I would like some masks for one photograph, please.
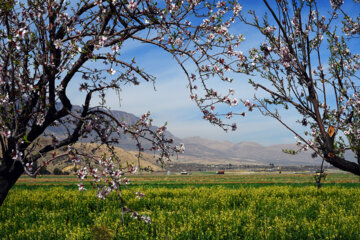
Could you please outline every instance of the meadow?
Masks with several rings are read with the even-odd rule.
[[[316,189],[312,174],[235,174],[216,175],[212,173],[194,174],[189,176],[168,175],[138,175],[131,177],[132,183],[123,193],[130,207],[140,213],[151,217],[152,223],[148,224],[125,215],[124,224],[121,219],[120,203],[114,195],[105,200],[98,199],[91,188],[84,192],[79,192],[76,186],[77,180],[72,176],[47,176],[36,180],[26,177],[21,178],[0,209],[0,239],[360,239],[360,187],[359,178],[353,175],[341,173],[330,173],[320,190]],[[134,194],[139,189],[147,195],[142,199],[137,199]]]

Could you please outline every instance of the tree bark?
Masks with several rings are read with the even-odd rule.
[[[17,161],[16,161],[13,168],[4,166],[0,166],[0,205],[1,207],[3,203],[7,196],[9,191],[14,185],[20,176],[24,173],[24,169],[21,163]]]
[[[360,168],[358,163],[353,162],[346,160],[343,158],[337,156],[333,157],[330,157],[328,156],[324,159],[333,166],[341,170],[353,173],[354,174],[360,176]]]

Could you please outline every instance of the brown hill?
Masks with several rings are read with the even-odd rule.
[[[114,151],[117,157],[121,161],[115,163],[124,166],[133,163],[138,167],[140,162],[140,167],[155,170],[153,171],[158,171],[162,169],[160,165],[155,161],[159,158],[155,155],[143,152],[139,163],[138,155],[138,151],[127,151],[119,147],[115,147]],[[72,147],[76,149],[81,153],[85,153],[90,152],[94,149],[98,149],[93,153],[95,157],[101,158],[105,154],[110,157],[110,152],[105,146],[101,146],[95,143],[77,143]],[[47,170],[53,173],[56,167],[64,172],[71,172],[71,170],[74,166],[72,162],[67,159],[69,158],[65,157],[64,158],[60,158],[52,162],[47,166]],[[43,161],[47,161],[51,157],[49,153],[43,157],[39,162],[41,165]],[[50,142],[50,139],[41,139],[40,144],[44,145]],[[65,151],[60,149],[56,151],[57,155],[64,153]]]

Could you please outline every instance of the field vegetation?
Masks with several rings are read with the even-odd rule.
[[[76,188],[76,179],[72,176],[45,176],[35,181],[27,177],[21,178],[0,210],[0,239],[7,239],[360,239],[360,187],[358,177],[348,174],[330,174],[319,191],[314,185],[313,176],[309,174],[231,174],[219,175],[210,172],[187,176],[171,175],[138,175],[131,178],[132,183],[123,193],[131,208],[152,218],[151,225],[133,218],[129,215],[125,215],[125,223],[122,222],[120,203],[114,196],[100,202],[90,185],[87,185],[88,190],[80,193]],[[136,198],[134,193],[139,190],[147,195],[142,199]]]
[[[314,186],[314,178],[312,173],[305,173],[295,174],[290,172],[281,174],[271,173],[252,173],[243,171],[245,172],[229,172],[224,175],[216,175],[215,172],[195,172],[190,175],[186,176],[173,173],[170,175],[166,175],[166,173],[154,173],[137,175],[131,176],[131,183],[129,187],[139,186],[148,187],[156,187],[160,186],[173,187],[200,186],[208,186],[219,185],[226,187],[236,188],[245,186],[284,185],[291,185]],[[76,189],[75,183],[78,183],[78,178],[73,175],[60,176],[50,175],[46,175],[34,178],[24,175],[19,179],[15,188],[18,188],[22,186],[35,186],[53,185],[55,186],[70,185]],[[323,185],[344,185],[354,186],[360,184],[359,177],[351,174],[343,173],[332,173],[327,176],[326,181],[323,182]],[[88,179],[84,181],[92,182],[92,179]]]

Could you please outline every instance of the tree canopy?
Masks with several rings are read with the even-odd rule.
[[[91,156],[91,152],[85,154],[71,148],[72,144],[90,135],[97,141],[111,147],[122,134],[129,134],[137,141],[139,150],[159,151],[160,160],[185,149],[182,145],[174,147],[172,139],[165,138],[166,125],[155,129],[151,127],[152,121],[149,113],[145,113],[136,124],[129,124],[114,117],[106,106],[107,94],[109,90],[119,90],[126,84],[138,85],[142,81],[155,81],[155,77],[138,66],[135,59],[129,61],[123,60],[121,53],[126,41],[136,41],[152,45],[173,56],[186,75],[189,82],[195,80],[205,65],[217,60],[219,56],[226,55],[241,39],[229,34],[228,30],[232,18],[240,13],[241,7],[236,1],[229,4],[206,1],[193,0],[185,1],[147,1],[97,0],[93,1],[81,0],[76,1],[54,0],[30,0],[26,1],[1,1],[0,12],[0,96],[1,100],[0,111],[0,139],[2,154],[0,170],[0,205],[3,201],[9,190],[24,171],[34,177],[43,166],[57,158],[67,156],[76,164],[83,164],[76,174],[82,179],[89,175],[93,176],[98,187],[98,196],[103,198],[113,191],[120,191],[122,185],[128,183],[123,173],[136,171],[136,167],[131,164],[127,166],[116,166],[116,154],[98,159]],[[85,96],[81,108],[75,108],[68,93],[70,82],[78,83],[79,91],[84,92]],[[52,142],[43,146],[38,143],[47,134],[46,129],[60,127],[66,128],[66,135],[60,139],[50,135]],[[35,169],[34,164],[50,151],[53,156]],[[101,171],[88,166],[90,159],[101,165]],[[98,106],[91,101],[94,95],[98,95],[102,101]],[[141,138],[151,142],[150,149],[144,149]],[[213,72],[225,80],[219,72],[219,65],[213,65]],[[189,70],[185,62],[190,62],[196,69]],[[61,156],[56,152],[59,148],[65,150]],[[198,105],[202,108],[202,102],[197,100]],[[224,22],[225,16],[230,20]],[[84,189],[80,183],[80,190]]]
[[[243,9],[237,1],[213,1],[191,0],[184,1],[120,0],[71,1],[59,0],[23,1],[1,1],[0,12],[0,124],[2,157],[0,168],[0,205],[22,172],[34,176],[47,164],[55,159],[66,156],[81,167],[76,172],[81,180],[92,175],[98,188],[98,197],[104,198],[113,191],[121,193],[121,186],[128,183],[125,173],[134,173],[136,169],[135,165],[116,166],[116,154],[99,158],[89,152],[85,153],[71,147],[73,143],[91,135],[95,141],[107,145],[110,151],[118,138],[127,133],[136,140],[139,151],[158,151],[161,160],[184,150],[184,146],[173,145],[173,140],[165,137],[166,124],[154,130],[149,113],[144,113],[136,124],[129,124],[114,117],[105,104],[109,90],[119,91],[125,84],[137,85],[144,81],[155,82],[156,78],[137,64],[136,59],[128,61],[121,56],[127,41],[136,41],[156,47],[172,56],[187,77],[191,97],[203,114],[203,118],[225,130],[236,130],[237,125],[226,121],[236,115],[246,116],[245,111],[223,113],[215,107],[219,104],[235,107],[240,101],[249,112],[258,109],[262,114],[275,118],[298,137],[299,151],[310,149],[325,161],[340,169],[360,175],[360,134],[359,117],[360,99],[358,88],[360,58],[357,45],[360,32],[359,21],[359,1],[353,1],[356,7],[348,14],[341,0],[332,0],[328,3],[311,0],[291,0],[261,1],[266,13],[259,17],[255,9]],[[257,92],[267,93],[266,97],[250,99],[234,98],[234,90],[216,89],[210,86],[209,80],[216,77],[225,82],[235,81],[239,75],[250,75],[250,83]],[[232,23],[238,23],[256,30],[264,40],[262,44],[249,50],[241,49],[242,34],[233,34]],[[304,133],[298,132],[287,124],[285,119],[280,117],[280,109],[295,110],[302,116],[298,121],[303,127]],[[81,107],[75,107],[68,93],[70,83],[77,83],[80,91],[86,94]],[[61,139],[47,134],[48,128],[64,127],[67,133]],[[39,145],[41,138],[48,135],[52,140],[50,144]],[[353,152],[358,162],[344,158],[347,151]],[[49,152],[53,156],[38,166],[37,162]],[[97,105],[92,102],[94,94],[102,101]],[[143,140],[151,142],[151,147],[144,149]],[[100,165],[101,169],[91,167],[90,162],[95,162]],[[79,189],[84,191],[84,186],[79,183]],[[60,149],[64,151],[61,155],[56,152]],[[298,151],[287,151],[294,154]]]
[[[348,2],[346,6],[342,0],[331,0],[327,2],[310,0],[300,1],[295,0],[283,1],[272,1],[262,0],[260,9],[265,9],[265,15],[257,15],[257,9],[244,9],[236,19],[245,26],[256,31],[263,42],[245,53],[240,52],[234,53],[238,57],[229,67],[236,73],[250,75],[250,84],[254,87],[255,93],[264,97],[255,96],[252,100],[242,99],[243,104],[251,110],[256,108],[264,115],[274,118],[297,136],[299,149],[285,151],[292,154],[309,149],[314,152],[313,156],[319,156],[325,161],[342,170],[360,175],[360,136],[359,109],[360,105],[359,80],[360,58],[358,44],[360,29],[360,12],[359,1]],[[281,113],[297,110],[301,117],[297,121],[305,132],[300,132],[287,122],[286,113],[282,117]],[[346,158],[344,154],[348,151],[352,152],[358,162]],[[230,117],[234,114],[230,112],[226,115]],[[216,91],[212,91],[212,95],[216,95]]]

